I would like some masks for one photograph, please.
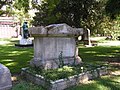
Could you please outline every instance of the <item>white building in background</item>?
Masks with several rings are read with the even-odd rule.
[[[0,38],[8,38],[17,37],[20,32],[19,33],[20,29],[18,28],[17,27],[19,22],[15,21],[14,18],[15,17],[0,17]]]
[[[14,16],[8,17],[10,16],[2,15],[4,16],[0,17],[0,38],[5,38],[18,37],[21,32],[20,29],[20,22],[18,18],[19,17]],[[30,9],[28,12],[30,16],[30,17],[29,21],[31,19],[32,20],[35,15],[35,12],[37,12],[37,10],[32,8],[32,3],[40,5],[42,1],[45,1],[43,0],[28,0],[30,1],[29,5]],[[5,5],[0,9],[6,11],[7,7],[9,7],[8,5]],[[15,9],[12,7],[12,3],[11,6],[10,5],[11,9],[12,10],[14,11]],[[23,18],[24,21],[27,19]],[[9,0],[10,2],[14,0]]]

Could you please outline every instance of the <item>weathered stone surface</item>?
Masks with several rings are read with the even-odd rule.
[[[1,64],[0,65],[0,90],[7,90],[11,88],[12,86],[11,76],[10,72],[8,68]]]
[[[59,58],[62,52],[62,58],[64,62],[64,64],[73,64],[73,63],[77,64],[81,62],[81,58],[78,55],[78,50],[76,46],[76,37],[77,37],[83,33],[83,29],[79,29],[73,28],[69,26],[66,24],[52,24],[54,25],[50,25],[45,27],[34,27],[30,28],[30,33],[34,38],[34,57],[32,61],[31,60],[31,65],[34,66],[36,66],[41,67],[41,66],[46,69],[54,68],[58,68],[59,63],[60,65]]]
[[[83,29],[81,28],[73,28],[69,26],[66,24],[54,24],[44,27],[43,26],[37,27],[33,27],[29,29],[31,35],[34,36],[43,36],[41,37],[46,36],[44,37],[48,36],[46,37],[52,36],[56,36],[60,37],[61,35],[61,37],[66,36],[64,37],[68,36],[66,37],[71,36],[76,36],[83,35]]]
[[[99,69],[99,74],[100,76],[108,74],[108,71],[106,67],[101,67],[100,71]]]
[[[90,30],[88,29],[84,29],[84,30],[83,38],[85,46],[89,47],[92,46],[90,38]]]

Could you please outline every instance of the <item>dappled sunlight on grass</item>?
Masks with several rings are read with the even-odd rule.
[[[113,50],[113,52],[118,53],[120,53],[120,50]]]
[[[88,51],[84,52],[89,54],[90,53],[98,53],[95,51]]]
[[[4,64],[4,65],[8,65],[9,67],[9,64],[14,62],[14,60],[8,59],[3,59],[1,60],[0,61],[0,62]]]
[[[5,42],[2,44],[0,44],[0,62],[9,68],[12,74],[12,75],[17,74],[19,74],[21,72],[21,68],[23,68],[29,66],[29,63],[30,61],[33,57],[33,48],[21,48],[15,47],[15,45],[14,44],[18,42],[17,39],[0,39],[0,41]],[[120,58],[119,60],[120,54],[120,46],[114,47],[115,46],[109,47],[101,47],[103,46],[95,47],[91,47],[85,48],[87,47],[80,46],[79,49],[79,55],[82,59],[83,62],[91,64],[98,64],[98,65],[102,64],[102,65],[109,62],[110,63],[120,63]],[[89,81],[84,84],[80,84],[77,86],[67,89],[68,90],[120,90],[120,78],[119,74],[120,72],[117,72],[117,74],[115,74],[112,76],[105,76],[101,78],[99,78],[95,80]],[[44,90],[39,86],[37,86],[27,82],[21,81],[23,82],[19,82],[13,89],[14,90]],[[17,80],[17,77],[13,75],[12,80]],[[120,67],[119,65],[118,67]]]
[[[108,87],[106,87],[103,85],[98,84],[95,82],[87,84],[81,84],[75,87],[67,89],[67,90],[110,90],[110,88],[108,89]]]
[[[97,60],[102,61],[106,60],[107,57],[120,57],[120,53],[117,52],[120,52],[120,47],[112,47],[114,46],[110,47],[105,47],[99,46],[101,47],[90,47],[92,48],[79,47],[79,54],[82,58],[84,62],[85,60],[85,62],[90,60],[94,60],[92,59],[99,61]]]
[[[12,41],[9,39],[4,39],[7,40],[11,43],[3,45],[0,45],[0,63],[4,64],[5,65],[9,68],[12,73],[18,73],[22,70],[20,69],[29,65],[29,63],[28,62],[32,59],[33,55],[33,48],[16,48],[14,44],[14,43],[18,43],[16,41]]]
[[[107,56],[108,57],[114,57],[114,55],[109,55],[111,54],[107,55],[104,55],[100,54],[102,55],[96,54],[98,55],[94,55],[98,57],[103,57]]]
[[[120,88],[120,83],[118,81],[120,80],[120,76],[117,76],[107,77],[107,76],[100,79],[97,80],[97,82],[98,84],[103,85],[106,87],[111,88],[111,90],[119,90]],[[104,90],[105,90],[105,89],[104,88]]]
[[[120,76],[112,76],[114,77],[109,76],[105,76],[101,78],[99,78],[87,84],[79,84],[78,86],[74,86],[73,88],[66,89],[69,90],[120,90],[120,81],[119,83],[120,79]]]
[[[80,46],[82,47],[79,47],[79,55],[82,59],[83,62],[91,64],[103,65],[103,64],[108,66],[110,70],[114,71],[115,70],[119,70],[120,68],[120,57],[119,59],[120,55],[120,46],[112,46],[106,47],[102,46],[90,47],[85,48],[87,47]]]
[[[12,90],[46,90],[44,89],[40,86],[39,85],[35,85],[29,82],[21,81],[20,83],[19,81],[19,85],[18,83],[14,88],[13,86]]]
[[[18,64],[15,62],[10,62],[12,63],[8,63],[4,65],[9,67],[10,66],[14,66]]]
[[[4,45],[10,43],[9,41],[0,41],[0,45]]]
[[[8,59],[6,60],[0,60],[2,63],[2,61],[5,62],[11,62],[15,60]]]

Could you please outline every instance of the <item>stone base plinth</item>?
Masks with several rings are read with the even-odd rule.
[[[31,45],[32,44],[32,40],[28,39],[24,39],[22,38],[19,42],[20,45]]]
[[[33,47],[33,44],[31,39],[25,39],[21,38],[19,41],[19,44],[15,44],[16,47]]]
[[[59,68],[59,66],[61,63],[59,62],[62,62],[58,59],[60,58],[48,59],[43,61],[38,58],[33,58],[35,59],[31,60],[30,65],[34,67],[35,66],[39,67],[43,67],[45,69],[52,69]],[[76,65],[82,63],[82,61],[80,57],[78,56],[76,57],[64,57],[61,59],[63,61],[64,65]],[[41,62],[41,63],[40,64],[40,62]]]
[[[33,47],[33,44],[22,45],[20,44],[15,44],[16,47]]]

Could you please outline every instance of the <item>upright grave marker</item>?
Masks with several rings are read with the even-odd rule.
[[[12,85],[11,76],[11,74],[8,68],[1,64],[0,65],[0,90],[7,90],[11,89]]]
[[[34,57],[32,61],[31,60],[31,64],[32,66],[43,67],[45,69],[49,69],[58,68],[60,63],[60,56],[62,53],[62,58],[63,62],[65,65],[77,64],[81,62],[81,58],[78,55],[78,50],[76,46],[76,37],[83,35],[83,29],[81,28],[73,28],[69,26],[66,24],[54,24],[44,27],[43,26],[39,27],[33,27],[29,29],[31,36],[35,37],[34,38]]]

